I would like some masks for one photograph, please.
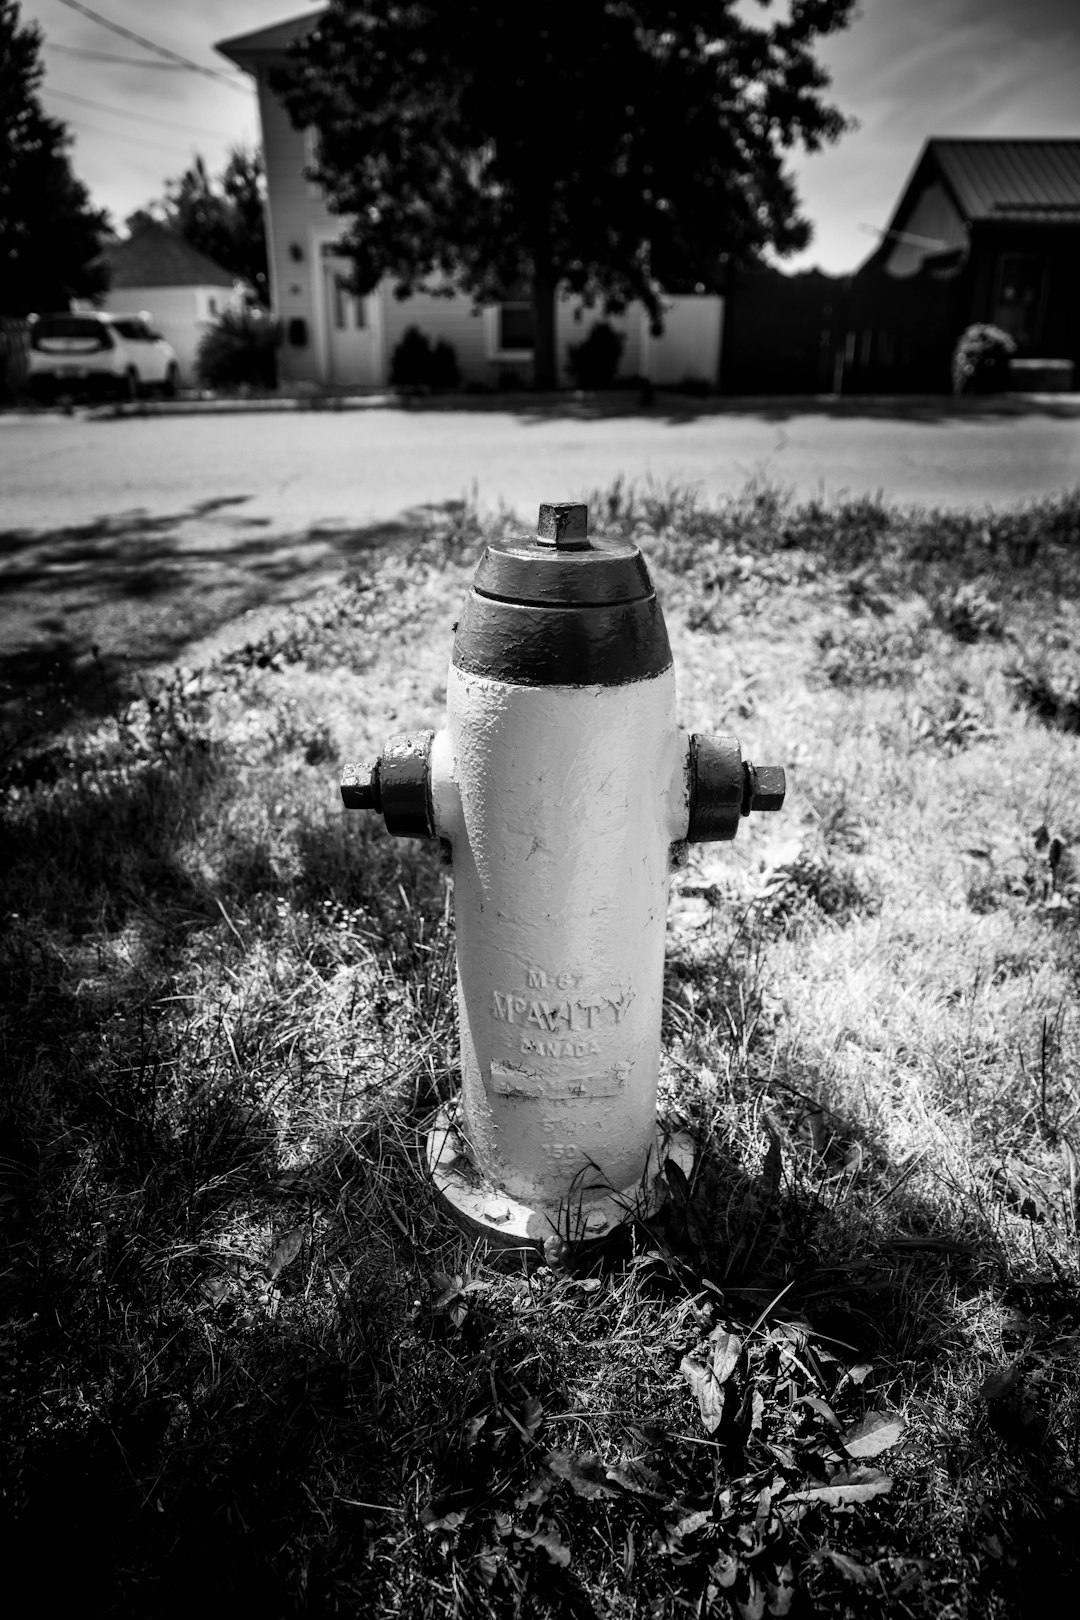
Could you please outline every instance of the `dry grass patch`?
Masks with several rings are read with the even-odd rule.
[[[434,849],[395,840],[338,808],[337,765],[396,730],[439,723],[451,632],[483,538],[507,522],[465,507],[216,662],[118,699],[112,714],[29,745],[7,763],[0,1172],[0,1398],[7,1521],[34,1553],[63,1511],[66,1555],[30,1573],[46,1607],[148,1619],[183,1612],[399,1616],[976,1616],[983,1620],[1063,1609],[1076,1578],[1079,1088],[1077,813],[1080,749],[1067,703],[1078,636],[1077,498],[996,514],[909,513],[870,502],[798,506],[762,485],[716,508],[679,489],[618,485],[591,498],[595,526],[640,540],[666,607],[687,728],[735,730],[755,757],[789,765],[789,803],[725,848],[696,848],[671,897],[661,1099],[667,1119],[697,1138],[694,1176],[671,1173],[668,1208],[588,1258],[532,1268],[475,1251],[435,1210],[418,1155],[424,1125],[455,1086],[453,942],[446,874]]]

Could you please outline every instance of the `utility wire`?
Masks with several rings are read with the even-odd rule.
[[[100,137],[115,141],[125,141],[130,144],[132,137],[125,131],[106,129],[89,122],[77,115],[65,121],[81,132],[89,132]],[[145,137],[140,140],[140,145],[171,154],[175,161],[177,150],[175,144],[169,144]]]
[[[229,139],[227,132],[220,130],[211,130],[204,126],[198,126],[162,119],[146,114],[118,107],[113,107],[70,93],[47,87],[43,93],[49,97],[58,97],[87,107],[114,115],[135,119],[169,129],[174,129],[185,133],[192,132],[213,136],[220,139]]]
[[[243,93],[247,93],[251,86],[215,69],[201,65],[147,38],[109,20],[77,0],[59,0],[59,3],[97,23],[117,35],[132,41],[176,65],[230,85]]]
[[[46,40],[45,45],[46,49],[77,58],[113,64],[119,64],[164,71],[189,71],[180,64],[152,59],[115,55],[66,45]]]

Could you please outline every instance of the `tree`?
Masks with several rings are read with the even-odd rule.
[[[810,238],[783,156],[797,142],[812,151],[840,136],[848,122],[821,97],[830,80],[812,53],[816,40],[850,22],[855,0],[791,0],[787,20],[756,28],[735,13],[735,0],[547,0],[539,6],[507,6],[504,0],[458,0],[452,5],[394,0],[330,0],[329,8],[272,77],[295,125],[318,130],[318,161],[313,172],[334,210],[350,220],[344,240],[354,263],[354,289],[363,294],[389,273],[402,297],[434,280],[488,301],[528,287],[535,314],[534,381],[543,388],[555,382],[555,292],[560,283],[612,313],[640,298],[660,330],[661,290],[716,289],[726,263],[746,262],[769,246],[782,254],[805,247]]]
[[[149,210],[134,215],[126,222],[132,230],[146,213],[172,226],[189,244],[250,285],[262,305],[269,304],[267,250],[265,227],[265,179],[261,155],[239,146],[233,149],[228,162],[216,179],[212,179],[201,156],[176,180],[166,181],[166,197]]]
[[[35,24],[21,25],[17,0],[0,0],[0,314],[25,315],[31,311],[66,309],[73,297],[96,298],[108,290],[109,272],[100,259],[101,241],[110,229],[107,214],[91,207],[88,190],[73,175],[66,150],[72,139],[63,123],[45,115],[37,95],[45,71],[40,60],[42,34]]]

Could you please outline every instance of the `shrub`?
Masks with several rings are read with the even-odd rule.
[[[1014,340],[1001,329],[989,324],[975,324],[966,329],[955,348],[952,359],[952,380],[954,394],[999,392],[1008,385],[1008,363],[1016,348]]]
[[[401,388],[429,388],[443,390],[456,388],[460,382],[460,370],[455,349],[447,340],[441,339],[433,343],[417,326],[409,326],[391,355],[390,386]]]
[[[576,386],[583,389],[597,389],[608,388],[614,383],[625,339],[608,322],[598,322],[580,343],[570,346],[568,352],[568,368]]]
[[[247,386],[273,388],[277,385],[276,351],[281,341],[281,326],[265,312],[255,307],[239,310],[227,309],[205,332],[198,346],[196,368],[201,381],[209,387],[238,387]]]

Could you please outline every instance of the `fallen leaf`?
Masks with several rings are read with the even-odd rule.
[[[868,1469],[856,1469],[847,1474],[840,1473],[828,1484],[791,1493],[783,1499],[785,1503],[796,1502],[816,1503],[829,1507],[838,1507],[861,1504],[879,1495],[888,1493],[892,1487],[892,1479],[876,1470]]]
[[[740,1620],[764,1620],[766,1596],[764,1587],[753,1573],[747,1571],[747,1595],[743,1597],[733,1593],[730,1599]]]
[[[872,1457],[896,1445],[902,1437],[907,1426],[901,1414],[885,1411],[871,1411],[859,1422],[843,1434],[842,1443],[850,1456],[859,1459]]]
[[[737,1577],[739,1566],[737,1558],[730,1552],[721,1552],[710,1568],[710,1576],[721,1589],[728,1589],[733,1585]]]
[[[528,1533],[517,1532],[520,1539],[546,1553],[552,1564],[566,1568],[570,1562],[570,1549],[562,1540],[557,1531],[549,1529],[538,1529]]]
[[[822,1417],[836,1429],[840,1429],[840,1422],[830,1405],[822,1398],[813,1394],[807,1394],[797,1399],[794,1404],[797,1408],[803,1404]]]
[[[530,1439],[542,1423],[544,1416],[544,1406],[535,1395],[528,1397],[523,1404],[521,1411],[521,1422]]]
[[[873,1578],[873,1571],[846,1554],[830,1548],[823,1548],[817,1557],[827,1557],[844,1576],[858,1585],[868,1585]]]
[[[578,1495],[589,1499],[605,1496],[613,1497],[619,1494],[617,1487],[608,1482],[604,1465],[596,1453],[575,1453],[567,1451],[551,1451],[545,1459],[545,1464],[552,1474],[566,1481]]]
[[[448,1530],[455,1529],[466,1519],[468,1508],[454,1509],[447,1507],[443,1501],[433,1500],[422,1509],[420,1516],[420,1523],[427,1531]]]
[[[766,1588],[769,1616],[782,1617],[789,1615],[796,1590],[794,1570],[790,1562],[786,1562],[776,1570],[773,1580],[766,1578]]]
[[[1018,1363],[1013,1363],[1004,1367],[993,1370],[982,1381],[979,1391],[980,1398],[987,1402],[1000,1399],[1014,1389],[1021,1377],[1021,1371]]]
[[[308,1231],[307,1226],[300,1226],[286,1233],[279,1242],[266,1266],[266,1276],[273,1281],[281,1271],[293,1263],[302,1250]]]
[[[738,1364],[742,1348],[742,1341],[737,1335],[722,1328],[718,1328],[710,1335],[713,1345],[709,1364],[712,1375],[718,1384],[722,1384],[727,1380]]]
[[[689,1383],[697,1399],[703,1425],[708,1433],[713,1433],[718,1428],[722,1418],[724,1403],[723,1389],[709,1368],[690,1357],[684,1357],[680,1365],[680,1371]]]
[[[650,1497],[657,1500],[665,1500],[670,1493],[664,1489],[660,1476],[633,1459],[624,1458],[617,1464],[605,1470],[606,1479],[625,1490],[641,1496]]]

